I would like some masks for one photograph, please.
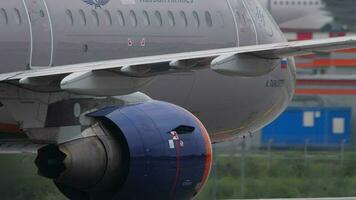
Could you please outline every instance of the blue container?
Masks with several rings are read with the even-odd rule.
[[[303,148],[307,144],[309,148],[340,148],[342,144],[346,147],[351,147],[352,143],[351,134],[351,108],[344,108],[336,107],[338,108],[324,107],[309,107],[305,108],[301,107],[290,107],[276,120],[271,124],[262,130],[262,134],[261,143],[262,147],[266,147],[269,145],[274,148]]]

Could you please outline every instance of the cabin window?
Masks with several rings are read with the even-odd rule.
[[[105,13],[105,17],[106,25],[108,26],[112,26],[112,18],[110,12],[107,10],[105,10],[104,13]]]
[[[205,15],[206,23],[208,27],[212,27],[212,19],[211,14],[207,11],[205,11]]]
[[[196,11],[192,11],[194,12],[192,13],[195,26],[198,27],[200,26],[200,22],[198,13]]]
[[[121,26],[125,26],[125,21],[122,11],[118,10],[117,12],[119,25]]]
[[[163,24],[162,18],[160,12],[159,11],[155,11],[155,16],[157,21],[157,25],[160,26],[164,25]]]
[[[143,18],[144,24],[145,26],[149,26],[150,25],[150,21],[149,16],[147,12],[148,11],[143,11]]]
[[[1,8],[0,11],[2,24],[8,24],[8,16],[6,10],[3,8]]]
[[[21,24],[22,22],[21,16],[19,11],[16,7],[15,9],[14,7],[15,19],[16,24]]]
[[[91,12],[94,24],[97,26],[99,26],[100,21],[99,23],[99,17],[97,12],[95,11],[97,10],[92,10]]]
[[[79,12],[78,10],[81,22],[82,25],[86,25],[87,23],[85,14],[83,10],[79,10]]]
[[[180,11],[180,15],[182,19],[182,25],[186,27],[188,26],[188,21],[186,15],[184,11]]]
[[[135,13],[132,9],[130,12],[130,17],[131,25],[135,27],[137,26],[137,18]]]
[[[87,53],[89,49],[88,45],[87,44],[83,44],[83,49],[82,49],[84,53]]]
[[[44,18],[45,16],[45,14],[43,10],[40,10],[39,12],[41,17]]]
[[[217,14],[217,18],[220,25],[220,27],[224,27],[224,22],[225,24],[224,20],[224,17],[222,12],[220,11],[218,11]]]
[[[175,21],[173,13],[170,11],[167,12],[169,25],[172,27],[175,26]]]
[[[67,18],[67,22],[69,25],[73,25],[74,23],[73,15],[71,11],[68,9],[66,11]],[[44,16],[44,13],[43,14]],[[42,17],[42,14],[41,15]]]

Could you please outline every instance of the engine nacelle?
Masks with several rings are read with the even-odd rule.
[[[246,54],[236,54],[232,55],[223,55],[216,58],[211,62],[211,69],[216,72],[224,75],[233,76],[253,77],[257,76],[261,76],[267,74],[272,71],[280,64],[281,60],[279,59],[269,59]]]
[[[211,168],[212,159],[211,144],[208,133],[202,124],[194,115],[182,108],[165,102],[154,101],[133,105],[108,107],[87,115],[94,118],[97,123],[81,133],[87,137],[56,146],[52,145],[40,149],[36,162],[40,174],[53,179],[55,183],[64,194],[71,199],[123,199],[127,200],[134,199],[152,199],[156,200],[179,199],[192,199],[201,189],[206,182]]]
[[[152,78],[138,78],[134,77],[124,76],[113,71],[97,71],[93,72],[88,70],[87,72],[76,72],[71,74],[67,76],[61,81],[60,86],[62,90],[68,91],[74,93],[87,95],[104,96],[114,96],[125,95],[130,94],[136,92],[141,88],[149,84],[152,80]]]

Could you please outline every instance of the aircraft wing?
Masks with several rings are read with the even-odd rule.
[[[60,75],[64,77],[69,74],[78,73],[93,72],[103,70],[115,70],[121,74],[136,77],[154,75],[161,72],[170,73],[182,69],[184,70],[194,68],[194,66],[211,66],[218,64],[221,58],[226,58],[230,56],[245,55],[255,56],[256,58],[271,59],[278,59],[290,56],[302,55],[323,52],[327,52],[356,47],[356,37],[340,37],[334,38],[315,40],[287,42],[270,44],[258,45],[239,47],[188,52],[171,54],[160,55],[122,59],[77,64],[35,69],[9,73],[0,74],[0,81],[21,80],[20,83],[25,83],[41,81],[47,77]],[[156,73],[149,73],[151,72],[158,72]]]

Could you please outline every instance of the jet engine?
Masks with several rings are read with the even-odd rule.
[[[38,156],[35,161],[40,175],[52,179],[61,192],[69,198],[74,200],[79,199],[111,199],[140,200],[144,199],[161,200],[174,199],[181,200],[192,199],[202,188],[206,182],[210,172],[212,160],[211,145],[209,136],[203,125],[193,114],[182,108],[169,103],[158,101],[148,101],[148,102],[132,105],[107,107],[89,114],[86,116],[93,118],[93,125],[87,128],[82,132],[83,138],[57,145],[48,145],[38,150]]]

